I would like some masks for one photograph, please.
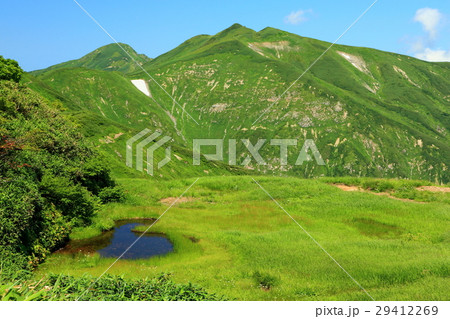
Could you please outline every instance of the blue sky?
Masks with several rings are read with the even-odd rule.
[[[175,47],[190,37],[200,34],[215,34],[236,22],[258,31],[269,26],[312,38],[333,42],[374,0],[348,0],[246,1],[241,0],[209,1],[117,0],[76,0],[88,11],[119,41],[129,44],[139,52],[155,57]],[[80,57],[95,49],[113,41],[71,0],[2,0],[2,9],[0,13],[0,55],[18,60],[22,67],[28,71],[41,68]],[[369,47],[418,57],[429,60],[450,60],[450,1],[436,0],[381,0],[340,40],[341,44]]]

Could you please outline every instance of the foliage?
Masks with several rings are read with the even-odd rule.
[[[277,284],[278,281],[277,278],[271,275],[257,271],[253,274],[253,278],[258,286],[263,289],[270,289]]]
[[[0,300],[8,301],[56,301],[63,300],[70,301],[76,300],[107,301],[198,301],[224,300],[216,294],[209,293],[203,289],[190,283],[186,284],[177,284],[172,281],[169,274],[162,274],[155,278],[150,280],[128,280],[118,276],[106,275],[100,279],[84,276],[79,278],[63,275],[50,275],[38,281],[31,281],[21,280],[12,284],[10,282],[0,281]]]
[[[98,195],[102,203],[107,204],[105,203],[116,202],[123,202],[125,198],[125,196],[124,192],[122,188],[117,186],[115,187],[107,187],[102,189]]]
[[[18,84],[13,81],[0,81],[0,248],[0,256],[3,261],[2,267],[16,267],[27,268],[34,266],[48,256],[50,252],[65,243],[72,227],[89,224],[98,206],[99,199],[95,196],[104,188],[114,186],[108,170],[97,151],[93,149],[77,130],[76,125],[60,113],[58,104],[49,103],[22,84]],[[9,72],[7,67],[0,65],[1,72]]]
[[[23,71],[20,67],[17,61],[11,59],[7,59],[3,58],[4,57],[0,55],[0,80],[13,80],[11,81],[19,82],[23,73]]]
[[[432,192],[424,190],[419,190],[418,187],[432,185],[432,183],[425,181],[401,179],[385,179],[365,178],[343,177],[323,177],[318,180],[329,183],[336,184],[343,184],[349,186],[358,186],[365,190],[377,193],[388,193],[396,198],[414,200],[420,202],[432,202],[439,201],[447,203],[450,203],[450,199],[444,192]]]

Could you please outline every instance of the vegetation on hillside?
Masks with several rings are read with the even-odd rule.
[[[265,174],[286,174],[304,177],[329,176],[357,176],[388,177],[427,180],[438,183],[450,182],[450,121],[450,69],[447,63],[429,63],[405,56],[371,49],[336,45],[277,102],[277,98],[330,44],[271,28],[266,28],[258,32],[236,24],[214,36],[200,35],[188,40],[176,48],[154,59],[143,62],[143,66],[181,106],[177,105],[139,68],[134,71],[108,73],[104,67],[112,57],[126,54],[115,43],[101,48],[78,60],[31,73],[37,77],[28,77],[27,83],[44,94],[51,94],[75,114],[83,119],[83,127],[102,136],[127,131],[131,137],[144,127],[162,130],[164,134],[172,137],[178,147],[190,149],[194,138],[237,139],[237,163],[242,163],[249,153],[241,139],[249,139],[254,144],[258,138],[267,141],[260,151],[268,165],[259,165],[252,161],[246,167]],[[294,164],[305,139],[313,139],[325,161],[325,167],[310,160],[298,166]],[[268,140],[273,139],[297,139],[297,146],[289,146],[288,165],[279,165],[279,148],[270,146]],[[179,165],[167,165],[159,174],[166,177],[201,175],[208,167],[195,171],[179,170]],[[131,85],[130,79],[146,79],[152,96],[146,96]],[[124,145],[120,143],[106,146],[107,151],[116,162],[122,160],[115,155],[122,152]],[[198,125],[187,116],[184,109],[197,119]],[[224,148],[226,163],[229,157],[228,149]],[[103,122],[91,129],[92,123]],[[122,60],[133,66],[135,62]],[[260,120],[253,124],[261,114]]]
[[[406,56],[372,49],[336,45],[325,55],[277,102],[277,99],[330,44],[268,27],[258,32],[236,24],[213,36],[204,35],[192,38],[173,50],[146,63],[143,67],[178,100],[185,104],[185,109],[201,122],[199,127],[181,113],[180,108],[171,110],[178,121],[178,126],[188,139],[200,136],[204,138],[250,139],[254,144],[257,138],[290,138],[299,140],[297,147],[289,147],[289,165],[283,166],[277,161],[279,149],[264,145],[260,152],[269,164],[259,166],[253,161],[249,165],[260,172],[277,174],[286,171],[292,175],[307,177],[322,176],[361,176],[424,179],[439,183],[450,182],[450,112],[450,63],[429,63]],[[314,139],[327,165],[319,166],[313,161],[297,166],[293,165],[305,139]],[[170,99],[151,81],[149,86],[160,105],[172,105]],[[239,163],[249,154],[242,142],[237,145]],[[127,75],[132,78],[146,78],[144,72]]]
[[[152,59],[143,54],[138,54],[131,46],[121,43],[118,44],[114,43],[103,46],[86,55],[79,59],[65,62],[52,66],[46,69],[34,71],[31,73],[36,75],[52,70],[67,68],[84,68],[108,71],[115,71],[123,73],[128,73],[140,70],[140,66]]]
[[[119,276],[106,275],[98,280],[88,276],[76,277],[61,275],[50,275],[39,280],[17,280],[12,286],[10,282],[0,282],[0,300],[5,301],[72,301],[76,300],[85,301],[184,301],[224,300],[223,298],[208,292],[197,286],[190,284],[177,284],[172,281],[169,274],[163,274],[152,279],[131,280],[127,280]]]
[[[0,63],[0,74],[11,74],[0,81],[0,251],[1,267],[31,268],[44,259],[52,251],[64,243],[68,236],[72,227],[89,224],[100,202],[99,197],[109,189],[113,189],[115,185],[103,160],[97,152],[78,131],[78,127],[60,112],[61,105],[48,103],[38,95],[22,84],[17,83],[21,71],[16,62]]]
[[[5,80],[19,82],[23,73],[23,71],[20,67],[17,61],[11,59],[7,59],[3,58],[4,57],[0,55],[0,81]]]

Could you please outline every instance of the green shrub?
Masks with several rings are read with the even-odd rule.
[[[36,186],[29,181],[22,177],[18,176],[17,179],[9,180],[0,180],[0,246],[8,246],[13,247],[21,243],[21,236],[27,229],[34,215],[37,203],[38,194]]]
[[[121,202],[125,199],[125,195],[123,189],[119,187],[115,186],[117,187],[107,187],[102,189],[98,195],[102,203],[117,202]]]
[[[23,71],[20,67],[16,60],[8,59],[3,58],[3,56],[0,56],[0,80],[5,80],[19,82],[23,73]]]
[[[253,278],[257,285],[261,288],[266,289],[270,289],[277,284],[278,280],[277,278],[271,275],[259,272],[260,271],[256,271],[253,275]]]
[[[97,280],[94,278],[86,276],[79,278],[63,275],[52,275],[38,282],[30,281],[21,281],[15,284],[4,282],[0,282],[0,300],[71,300],[118,301],[136,300],[151,301],[194,301],[217,300],[224,300],[224,298],[215,294],[209,293],[202,288],[194,285],[190,283],[186,284],[177,284],[173,282],[168,274],[163,274],[151,280],[127,280],[118,276],[107,275]]]
[[[86,188],[85,188],[79,184],[73,184],[68,178],[60,176],[56,176],[49,174],[45,174],[39,184],[39,188],[42,195],[47,201],[51,203],[66,216],[73,220],[75,225],[87,224],[93,216],[95,207],[95,203],[93,198]]]
[[[82,166],[79,175],[75,180],[79,182],[91,192],[96,195],[100,193],[102,189],[106,188],[110,188],[116,186],[110,175],[109,168],[105,164],[105,160],[101,156],[97,155],[97,156],[89,158]]]
[[[54,250],[60,247],[67,240],[71,227],[89,224],[99,204],[97,196],[105,188],[109,189],[102,194],[105,200],[113,200],[121,198],[119,190],[114,189],[114,183],[109,174],[109,170],[96,150],[86,142],[79,132],[75,124],[65,117],[55,105],[50,105],[38,95],[23,85],[10,81],[19,79],[19,72],[14,71],[15,63],[0,58],[0,97],[0,247],[9,247],[1,252],[1,256],[5,261],[1,267],[17,269],[17,265],[23,268],[35,266]],[[12,262],[11,256],[16,256],[17,263]]]

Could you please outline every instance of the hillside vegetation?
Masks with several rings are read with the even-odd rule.
[[[255,161],[248,163],[247,168],[269,174],[288,174],[305,177],[322,176],[364,176],[424,179],[439,183],[449,182],[450,146],[448,131],[450,127],[450,63],[427,63],[407,56],[370,49],[336,45],[279,100],[277,99],[330,44],[268,27],[258,32],[236,24],[213,36],[201,35],[188,40],[174,49],[142,65],[176,101],[171,100],[142,70],[119,72],[105,72],[96,52],[108,52],[107,57],[124,54],[117,44],[105,46],[72,64],[64,64],[31,73],[38,77],[29,81],[37,90],[52,91],[56,97],[71,100],[64,103],[68,108],[77,112],[88,110],[105,121],[132,128],[135,134],[143,127],[160,129],[182,148],[191,148],[193,138],[237,139],[237,164],[242,163],[249,153],[240,139],[249,139],[254,144],[258,138],[267,140],[260,152],[268,164],[259,166]],[[327,165],[321,166],[312,161],[296,166],[295,161],[306,138],[314,140]],[[288,165],[280,165],[278,148],[270,146],[268,140],[273,139],[298,139],[298,145],[289,147]],[[152,96],[147,97],[130,84],[131,79],[146,79]],[[176,176],[168,167],[160,172],[164,176]],[[183,110],[192,115],[200,125],[195,123]],[[116,146],[117,153],[125,145]],[[228,161],[227,147],[224,161]]]
[[[68,236],[72,227],[89,224],[102,199],[109,199],[104,194],[115,194],[120,197],[120,190],[114,189],[115,184],[109,174],[109,170],[104,164],[102,158],[78,131],[77,126],[60,112],[60,104],[47,102],[37,94],[25,86],[15,82],[20,79],[21,70],[19,67],[10,77],[0,80],[0,250],[1,268],[17,267],[30,269],[45,258],[52,251],[64,243]],[[0,59],[0,71],[6,67]]]
[[[297,176],[369,176],[425,179],[440,183],[449,182],[450,147],[448,131],[450,127],[450,63],[426,63],[407,56],[370,49],[336,45],[277,102],[277,98],[331,44],[271,28],[257,32],[239,25],[233,26],[213,36],[200,36],[192,38],[173,50],[145,64],[145,69],[179,101],[202,124],[198,126],[187,117],[150,81],[150,88],[159,104],[170,107],[178,121],[183,133],[190,138],[201,137],[234,139],[249,138],[254,143],[257,138],[294,138],[300,141],[297,148],[291,146],[289,165],[281,168],[276,159],[279,151],[266,145],[261,152],[269,164],[257,166],[253,161],[250,166],[262,172],[286,170]],[[314,139],[327,165],[322,168],[313,162],[300,166],[293,165],[303,141],[308,138]],[[248,155],[243,144],[238,144],[238,162]],[[128,77],[146,79],[145,74],[139,72]]]
[[[151,60],[152,59],[143,54],[138,54],[133,48],[126,44],[119,43],[121,49],[117,50],[118,44],[104,46],[99,48],[83,57],[82,58],[61,63],[42,70],[33,71],[32,74],[40,74],[52,70],[67,68],[85,68],[108,71],[116,71],[124,73],[128,73],[140,69],[139,66]]]

